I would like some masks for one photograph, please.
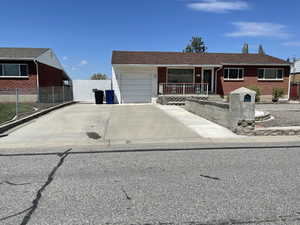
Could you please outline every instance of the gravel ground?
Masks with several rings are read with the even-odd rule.
[[[1,206],[0,217],[4,218],[13,213],[17,213],[31,205],[36,193],[42,190],[41,197],[34,201],[36,208],[29,217],[25,217],[28,212],[15,217],[0,221],[0,224],[20,224],[25,221],[27,225],[50,224],[68,225],[131,224],[136,225],[177,224],[228,225],[235,224],[294,225],[299,224],[300,216],[300,149],[252,149],[246,150],[159,152],[95,154],[25,157],[0,157],[1,166],[12,169],[1,170],[0,183],[6,180],[11,180],[15,182],[36,184],[18,186],[0,185],[1,193],[7,193],[0,197]]]
[[[262,111],[266,111],[270,113],[270,114],[275,118],[271,120],[266,122],[261,123],[257,123],[258,128],[259,127],[281,127],[296,126],[300,126],[300,104],[258,104],[257,106],[256,104],[256,109]]]

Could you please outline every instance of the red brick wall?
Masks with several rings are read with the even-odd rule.
[[[28,70],[29,74],[28,78],[10,78],[0,77],[0,89],[20,88],[27,88],[25,89],[32,88],[36,88],[37,86],[37,81],[36,70],[34,62],[14,61],[1,61],[1,63],[11,63],[24,64],[28,64]]]
[[[166,67],[158,67],[158,84],[161,83],[166,83],[166,79],[167,69]]]
[[[41,63],[38,64],[39,76],[39,83],[40,87],[60,86],[64,85],[63,84],[64,77],[64,73],[63,71],[49,66]]]
[[[259,87],[262,95],[272,95],[272,89],[275,87],[283,88],[285,92],[285,94],[288,94],[289,78],[290,71],[290,67],[273,67],[275,66],[270,67],[269,68],[284,68],[285,72],[283,81],[259,81],[257,77],[257,69],[260,68],[268,68],[268,67],[266,66],[256,67],[258,66],[229,66],[232,68],[243,68],[245,69],[244,80],[242,81],[224,81],[223,73],[223,69],[218,72],[217,80],[218,84],[218,94],[223,95],[227,95],[232,91],[241,87],[246,87],[250,85],[255,85]]]

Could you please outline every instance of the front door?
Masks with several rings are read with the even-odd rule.
[[[211,93],[213,92],[213,77],[212,70],[210,69],[204,69],[203,72],[203,78],[202,83],[208,84],[208,92]]]

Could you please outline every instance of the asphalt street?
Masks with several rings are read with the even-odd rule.
[[[62,225],[81,224],[88,225],[111,224],[141,224],[145,225],[168,224],[207,225],[211,224],[222,225],[238,224],[293,225],[300,224],[300,148],[262,149],[211,150],[136,152],[106,152],[78,154],[69,149],[57,149],[56,154],[43,155],[37,154],[4,155],[0,156],[0,224],[11,225],[46,225],[51,224]]]

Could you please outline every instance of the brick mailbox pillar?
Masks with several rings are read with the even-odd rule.
[[[230,115],[231,113],[230,119],[231,117],[232,130],[237,133],[240,134],[248,134],[250,130],[251,131],[255,129],[255,100],[256,92],[246,88],[242,87],[230,93],[229,97]]]

